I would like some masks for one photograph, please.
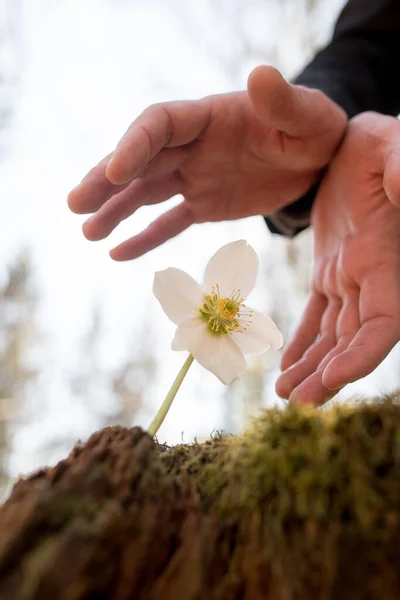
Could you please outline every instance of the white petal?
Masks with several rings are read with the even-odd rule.
[[[173,339],[171,345],[172,350],[177,351],[185,350],[189,350],[190,341],[194,339],[199,333],[199,328],[204,328],[208,326],[204,321],[197,317],[194,318],[186,319],[177,327],[174,338]]]
[[[153,292],[160,303],[162,308],[171,321],[178,325],[184,320],[195,315],[202,304],[203,295],[203,291],[201,287],[192,277],[182,270],[175,268],[168,268],[165,270],[156,272],[154,277]]]
[[[277,327],[272,319],[268,316],[254,310],[251,323],[248,329],[242,333],[233,333],[232,337],[245,354],[262,354],[272,347],[275,349],[280,348],[283,344],[283,338],[282,334]]]
[[[220,291],[221,297],[228,297],[234,291],[240,290],[240,294],[242,298],[246,298],[253,289],[256,282],[258,271],[258,258],[253,248],[244,240],[240,240],[228,244],[219,249],[209,261],[205,271],[204,280],[204,287],[207,293],[210,293],[212,286],[218,285]]]
[[[246,367],[246,363],[243,354],[229,334],[213,334],[206,325],[206,327],[197,329],[198,334],[190,340],[188,349],[194,357],[200,364],[213,373],[225,384],[228,384],[244,374]]]

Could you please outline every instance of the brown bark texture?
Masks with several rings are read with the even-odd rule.
[[[109,427],[94,434],[85,444],[78,443],[66,460],[18,481],[6,503],[0,508],[0,600],[353,600],[400,599],[400,408],[396,398],[321,412],[292,409],[265,411],[247,434],[237,437],[216,436],[207,443],[169,447],[157,443],[139,428]]]

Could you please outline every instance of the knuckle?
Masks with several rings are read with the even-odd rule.
[[[145,124],[140,124],[138,127],[137,131],[142,133],[143,137],[145,140],[147,147],[147,161],[148,161],[152,158],[153,154],[153,147],[152,136],[148,126]]]
[[[146,115],[151,114],[158,112],[160,108],[163,105],[160,103],[155,103],[151,104],[144,110],[142,114]]]
[[[316,88],[302,88],[307,90],[307,95],[314,100],[320,104],[326,104],[327,102],[331,102],[327,95],[323,92],[320,90]]]
[[[379,114],[373,111],[366,111],[352,118],[350,121],[348,129],[348,139],[354,141],[356,140],[367,146],[367,149],[376,149],[376,145],[393,137],[393,130],[398,131],[399,123],[397,119],[391,116]]]
[[[377,119],[378,119],[382,116],[380,114],[374,111],[365,111],[353,117],[350,121],[350,127],[353,129],[364,128],[365,126],[369,126],[375,124]]]
[[[170,112],[170,107],[168,103],[155,103],[146,108],[142,115],[144,117],[141,126],[149,137],[150,143],[151,141],[150,128],[156,128],[157,131],[162,132],[162,136],[164,141],[164,145],[168,145],[171,140],[173,132],[172,127],[172,120]]]

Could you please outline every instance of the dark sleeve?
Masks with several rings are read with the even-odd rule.
[[[297,84],[321,90],[344,109],[350,118],[358,113],[371,110],[395,116],[400,113],[400,0],[349,0],[339,17],[335,27],[331,43],[316,55],[313,60],[295,80]],[[267,225],[272,232],[293,236],[308,226],[313,201],[319,186],[315,186],[304,197],[266,219]]]

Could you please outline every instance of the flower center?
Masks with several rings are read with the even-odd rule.
[[[202,307],[200,309],[201,316],[208,324],[209,329],[214,333],[224,333],[231,334],[232,332],[243,333],[248,328],[251,323],[252,311],[247,308],[243,303],[243,299],[240,294],[240,290],[233,290],[229,297],[221,298],[220,293],[219,286],[217,285],[212,287],[211,294],[204,296]]]

